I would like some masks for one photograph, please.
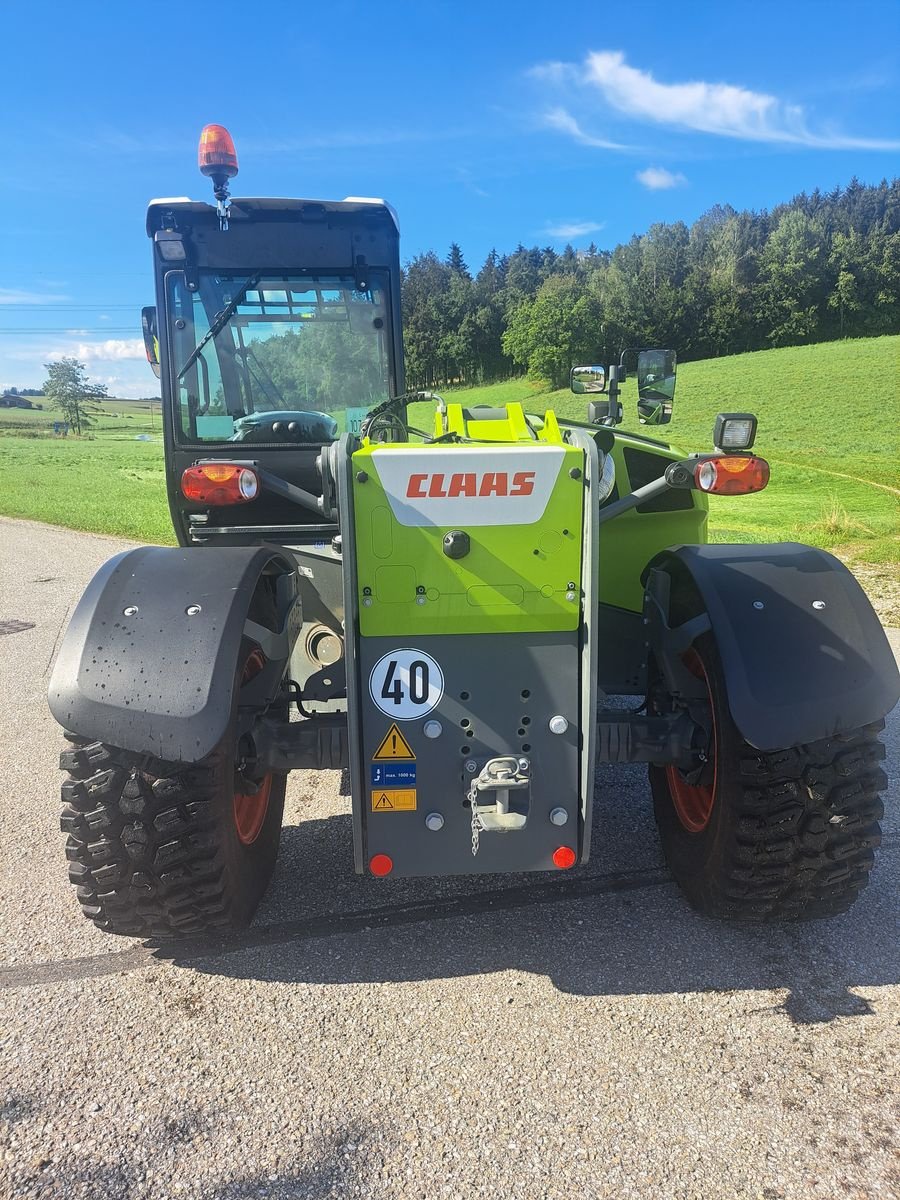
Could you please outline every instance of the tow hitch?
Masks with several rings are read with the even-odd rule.
[[[522,829],[526,825],[530,803],[530,763],[527,757],[500,756],[488,760],[473,780],[467,793],[472,815],[472,854],[477,854],[479,832],[509,832]],[[495,796],[493,801],[480,802],[491,793]]]

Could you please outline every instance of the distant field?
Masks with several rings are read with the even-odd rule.
[[[53,422],[62,419],[59,413],[45,407],[44,411],[0,409],[0,467],[6,479],[0,502],[0,512],[9,516],[24,517],[69,527],[152,542],[174,542],[165,493],[159,406],[156,402],[151,413],[149,403],[111,400],[102,405],[103,412],[88,438],[52,436]],[[137,441],[138,436],[151,437],[152,441]]]
[[[753,497],[711,498],[711,536],[718,541],[799,540],[834,549],[850,562],[896,564],[900,556],[900,339],[896,336],[776,350],[686,364],[679,367],[674,420],[670,426],[642,432],[670,439],[687,451],[709,448],[715,412],[752,410],[761,420],[756,449],[772,463],[772,480],[766,491]],[[58,413],[0,409],[0,463],[5,483],[0,496],[0,513],[162,543],[172,541],[164,484],[158,406],[143,402],[107,401],[92,440],[46,436]],[[537,414],[552,406],[560,416],[583,418],[587,401],[566,391],[551,392],[520,379],[501,384],[449,393],[448,398],[471,404],[497,405],[518,399]],[[630,380],[624,387],[625,429],[641,430],[635,418],[636,385]],[[431,428],[431,405],[415,405],[410,413],[414,425]],[[134,440],[147,434],[153,441]]]

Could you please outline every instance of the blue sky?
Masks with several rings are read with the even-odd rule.
[[[235,136],[241,167],[234,194],[341,198],[348,194],[385,196],[399,209],[403,257],[458,241],[473,269],[494,245],[503,252],[518,243],[611,247],[656,221],[693,220],[717,201],[752,210],[770,207],[802,190],[897,176],[900,159],[900,5],[897,0],[666,3],[388,2],[146,4],[36,3],[8,7],[4,15],[2,161],[4,218],[0,234],[0,386],[40,386],[48,359],[72,352],[87,362],[90,375],[123,396],[155,393],[138,337],[139,307],[153,300],[143,208],[152,195],[209,196],[209,184],[196,171],[196,142],[204,123],[223,122]]]

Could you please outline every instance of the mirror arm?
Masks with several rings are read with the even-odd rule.
[[[601,524],[606,523],[644,503],[652,500],[669,490],[680,489],[691,489],[693,485],[693,462],[674,461],[670,464],[663,476],[637,489],[628,495],[600,509],[595,519]]]
[[[322,515],[324,510],[321,498],[291,483],[268,471],[255,466],[262,488],[300,506],[317,515]]]
[[[600,509],[595,519],[599,524],[606,523],[650,500],[666,492],[671,486],[664,476],[637,489],[628,495]]]

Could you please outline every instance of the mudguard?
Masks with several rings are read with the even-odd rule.
[[[56,720],[69,732],[170,761],[199,762],[221,741],[230,721],[241,640],[246,635],[259,643],[270,661],[287,661],[300,619],[295,562],[277,547],[179,548],[145,547],[114,556],[97,571],[76,608],[60,648],[49,686],[49,706]],[[277,576],[276,594],[280,631],[272,632],[247,620],[253,595],[265,573]]]
[[[766,751],[789,747],[857,729],[888,714],[900,695],[900,678],[890,645],[869,600],[847,567],[825,551],[795,543],[765,545],[684,545],[661,552],[649,563],[642,578],[646,583],[655,568],[672,578],[672,596],[677,600],[685,572],[701,596],[721,658],[732,718],[744,738],[754,747]]]

